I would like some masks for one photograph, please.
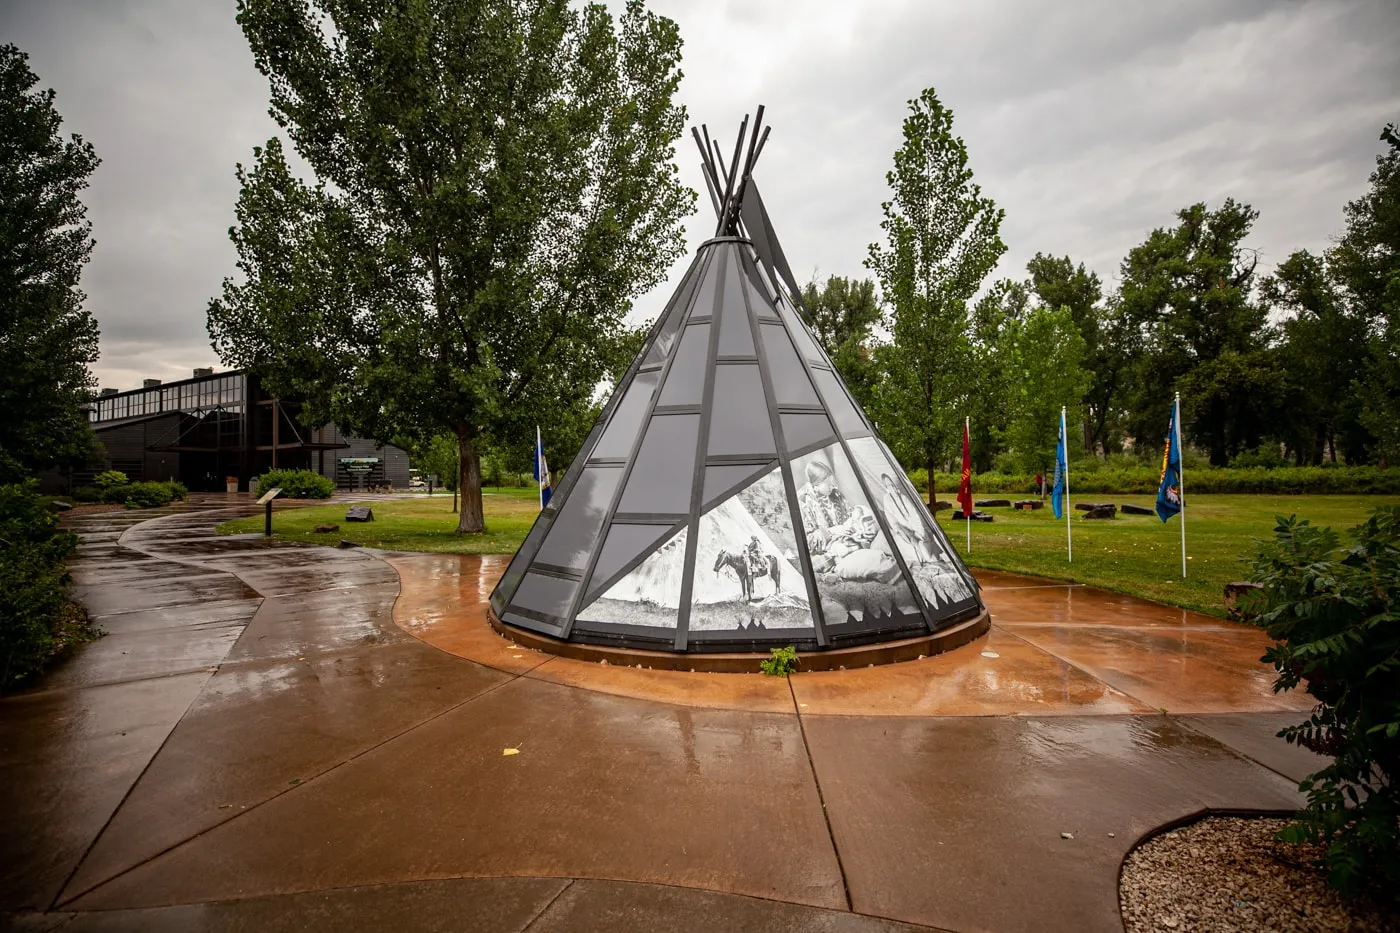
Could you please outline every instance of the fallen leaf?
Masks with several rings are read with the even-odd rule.
[[[503,756],[511,756],[519,754],[519,748],[508,748],[503,749]]]

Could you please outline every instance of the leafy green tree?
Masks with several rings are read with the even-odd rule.
[[[1224,400],[1229,394],[1254,389],[1266,360],[1252,354],[1268,346],[1267,307],[1252,298],[1258,254],[1242,245],[1259,213],[1228,198],[1220,208],[1210,212],[1202,202],[1179,211],[1176,227],[1155,229],[1122,263],[1121,304],[1126,326],[1143,335],[1144,351],[1133,370],[1134,392],[1127,427],[1135,438],[1154,438],[1164,431],[1164,411],[1173,391],[1179,388],[1190,417],[1183,416],[1187,438],[1208,449],[1212,464],[1224,466],[1233,454],[1258,443],[1237,432],[1248,423]],[[1191,384],[1176,385],[1188,372],[1195,374]],[[1209,392],[1211,397],[1192,398],[1192,392]],[[1215,362],[1227,353],[1232,358],[1216,366]]]
[[[1102,449],[1105,455],[1121,448],[1121,433],[1115,429],[1126,383],[1140,348],[1134,329],[1129,325],[1116,298],[1105,301],[1099,276],[1081,264],[1075,265],[1069,257],[1054,257],[1039,253],[1027,264],[1031,287],[1043,306],[1054,308],[1067,308],[1084,342],[1083,364],[1091,379],[1085,400],[1089,450]]]
[[[882,374],[873,405],[883,434],[901,459],[925,466],[930,476],[929,503],[937,502],[933,479],[937,466],[949,460],[960,442],[963,421],[974,386],[969,304],[1006,249],[998,233],[1004,214],[973,180],[964,141],[953,134],[953,115],[929,88],[911,102],[903,127],[904,144],[895,152],[894,168],[886,175],[893,197],[883,205],[886,244],[871,244],[867,264],[876,274],[890,311],[891,343],[880,350]]]
[[[602,5],[572,6],[564,0],[296,0],[240,0],[238,17],[258,67],[271,83],[271,111],[316,179],[310,184],[292,170],[277,137],[255,151],[254,166],[238,170],[241,191],[233,237],[242,281],[229,280],[209,309],[209,334],[225,362],[258,370],[272,391],[306,398],[306,417],[383,441],[421,442],[445,432],[457,438],[462,502],[458,532],[482,532],[479,445],[518,442],[525,431],[577,419],[631,337],[624,324],[631,298],[654,285],[683,250],[679,220],[693,209],[695,194],[679,183],[673,150],[686,116],[675,102],[681,42],[675,25],[631,0],[616,23]]]
[[[994,283],[973,307],[970,334],[971,370],[975,388],[968,403],[971,426],[971,450],[974,472],[983,472],[992,469],[995,458],[1004,449],[1007,428],[1011,415],[1010,405],[1014,371],[1014,335],[1030,309],[1030,291],[1025,283],[1007,279]]]
[[[38,80],[27,64],[27,56],[13,45],[0,46],[0,216],[0,411],[0,477],[0,481],[16,481],[23,472],[90,460],[97,444],[82,407],[91,398],[94,382],[88,366],[98,358],[97,323],[84,307],[78,281],[95,243],[80,194],[99,161],[91,145],[75,134],[63,139],[53,90],[35,90]]]
[[[1038,306],[1010,328],[1009,338],[1008,395],[1009,420],[1006,437],[1024,472],[1047,472],[1053,468],[1061,411],[1064,407],[1067,428],[1072,431],[1082,420],[1082,402],[1090,384],[1090,376],[1083,366],[1087,345],[1069,308]]]
[[[1279,367],[1286,379],[1285,396],[1278,419],[1278,432],[1299,465],[1319,464],[1328,453],[1332,462],[1337,462],[1338,435],[1347,461],[1364,459],[1369,434],[1358,420],[1360,409],[1351,376],[1364,371],[1369,357],[1365,319],[1353,313],[1338,292],[1324,258],[1303,250],[1290,255],[1261,285],[1261,294],[1274,311],[1288,314],[1280,327],[1285,341],[1278,349]]]
[[[1400,460],[1400,131],[1391,123],[1380,134],[1389,149],[1378,157],[1368,193],[1346,205],[1347,230],[1327,259],[1337,282],[1351,304],[1353,312],[1366,322],[1370,343],[1370,358],[1354,389],[1361,408],[1360,419],[1374,437],[1376,450],[1388,460]]]
[[[869,407],[878,376],[872,346],[874,327],[881,322],[882,313],[876,294],[874,281],[869,279],[860,280],[830,276],[823,287],[814,280],[803,289],[803,301],[816,337],[856,399],[864,407]]]

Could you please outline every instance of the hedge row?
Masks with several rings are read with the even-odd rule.
[[[77,487],[73,492],[73,499],[82,502],[99,502],[124,505],[130,508],[142,508],[163,506],[175,500],[184,500],[188,494],[187,488],[178,481],[163,482],[120,483],[103,486]]]
[[[1368,466],[1337,467],[1255,468],[1216,468],[1187,470],[1184,478],[1187,493],[1290,494],[1371,494],[1400,495],[1400,469]],[[1094,494],[1156,494],[1160,480],[1160,471],[1154,468],[1078,469],[1072,464],[1070,470],[1071,492]],[[1030,494],[1036,490],[1034,476],[988,472],[972,476],[973,493]],[[935,474],[937,493],[950,496],[956,493],[960,480],[959,475],[939,472]],[[927,493],[927,472],[918,469],[909,475],[921,492]]]

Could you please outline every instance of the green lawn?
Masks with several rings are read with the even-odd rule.
[[[1228,582],[1245,579],[1250,571],[1244,562],[1256,552],[1256,541],[1272,538],[1276,515],[1297,515],[1317,525],[1329,525],[1340,532],[1361,522],[1371,509],[1397,502],[1391,496],[1324,496],[1190,495],[1188,488],[1186,520],[1188,577],[1181,580],[1179,517],[1164,524],[1155,516],[1126,516],[1120,512],[1114,520],[1082,520],[1083,512],[1073,512],[1073,563],[1066,561],[1065,522],[1055,520],[1047,502],[1045,509],[1026,513],[1003,508],[985,510],[996,517],[994,523],[973,523],[971,553],[966,552],[966,527],[940,513],[941,525],[969,566],[1009,571],[1085,583],[1215,615],[1224,615],[1222,586]],[[1086,495],[1073,501],[1127,503],[1151,507],[1156,497],[1141,495]]]
[[[364,546],[394,550],[482,554],[513,553],[524,539],[539,512],[537,488],[487,488],[482,495],[488,532],[482,535],[456,536],[457,515],[452,512],[452,493],[368,502],[376,519],[367,523],[346,523],[347,502],[304,506],[287,503],[273,512],[274,534],[280,539],[333,545],[343,538]],[[221,523],[217,531],[222,534],[261,532],[265,526],[263,515]],[[339,524],[338,533],[316,534],[313,527],[323,524]]]
[[[1164,524],[1154,516],[1120,516],[1110,521],[1086,521],[1074,511],[1074,562],[1065,561],[1065,523],[1055,521],[1049,507],[1032,513],[993,508],[994,523],[973,523],[971,552],[962,556],[970,566],[1071,580],[1223,616],[1223,584],[1246,578],[1249,569],[1240,561],[1255,553],[1255,541],[1271,537],[1275,516],[1295,514],[1341,531],[1359,523],[1371,509],[1397,501],[1390,496],[1295,496],[1201,495],[1187,498],[1188,579],[1180,579],[1179,521]],[[461,553],[512,553],[519,546],[538,513],[536,489],[507,487],[484,492],[487,534],[456,537],[451,494],[371,502],[377,520],[362,524],[344,522],[346,503],[281,508],[274,513],[274,531],[283,539],[331,545],[344,538],[366,546],[397,550]],[[959,552],[965,551],[965,525],[950,521],[945,510],[939,521]],[[262,516],[223,523],[220,533],[261,532]],[[1153,505],[1152,495],[1101,495],[1076,500]],[[311,529],[318,524],[340,524],[339,533],[317,535]]]

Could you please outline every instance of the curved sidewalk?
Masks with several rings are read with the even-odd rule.
[[[18,805],[0,815],[0,909],[31,929],[66,921],[65,929],[328,929],[636,930],[700,928],[894,930],[902,923],[947,930],[1119,930],[1117,868],[1134,841],[1160,824],[1208,809],[1281,809],[1297,805],[1296,780],[1316,764],[1269,735],[1302,715],[1268,691],[1257,631],[1089,590],[980,573],[995,623],[988,636],[943,656],[893,666],[775,678],[606,668],[517,649],[471,618],[504,566],[501,560],[305,547],[214,535],[215,524],[252,506],[215,495],[148,521],[149,513],[103,513],[74,520],[84,539],[73,565],[78,594],[109,633],[28,692],[0,700],[0,762]]]

